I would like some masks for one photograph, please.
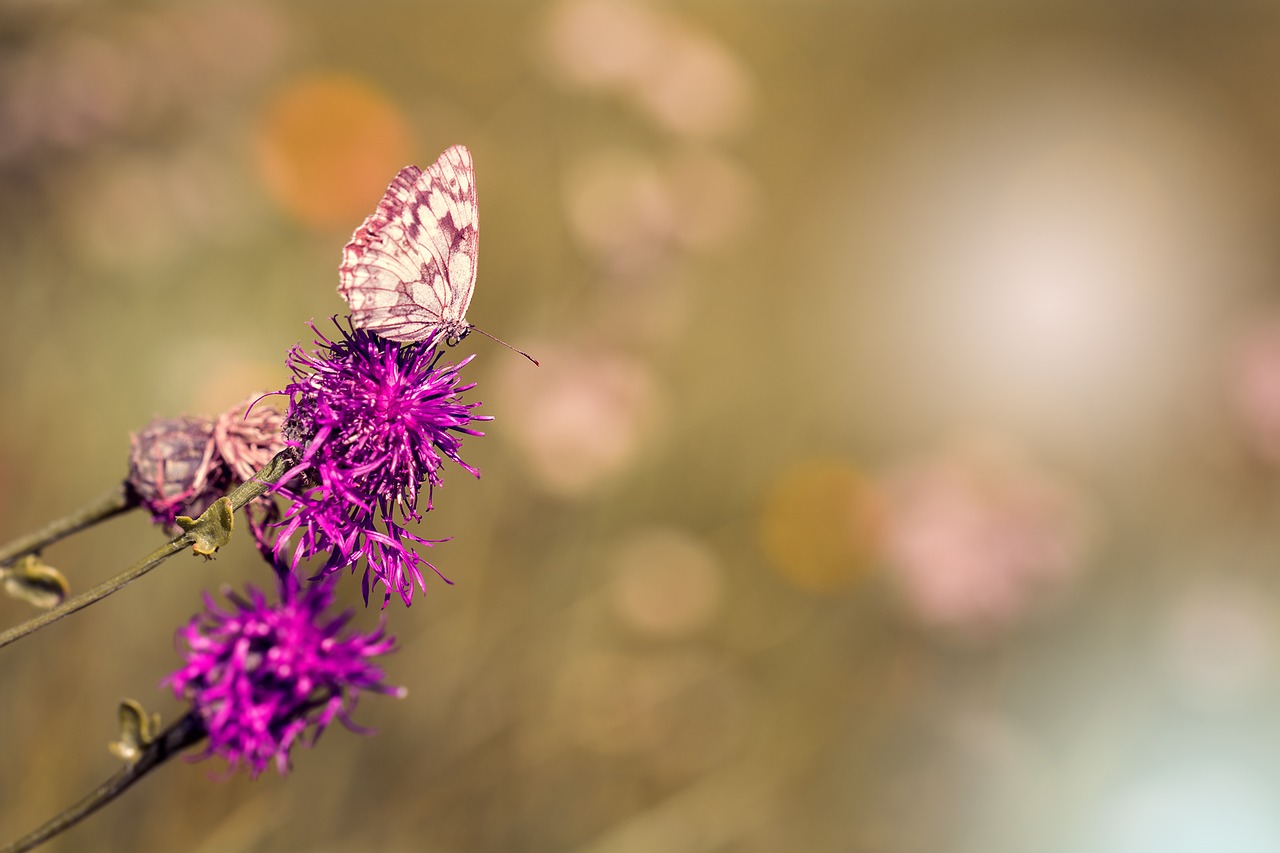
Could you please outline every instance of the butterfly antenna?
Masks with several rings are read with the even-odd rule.
[[[511,345],[497,337],[474,325],[470,325],[470,329],[476,331],[514,352],[526,358],[536,366],[540,366],[540,362],[529,354]]]

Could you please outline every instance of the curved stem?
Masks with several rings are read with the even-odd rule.
[[[192,532],[186,532],[174,538],[118,575],[107,580],[79,595],[69,599],[59,606],[0,633],[0,649],[5,646],[43,627],[102,599],[147,573],[168,558],[194,544],[197,538]],[[240,485],[225,497],[231,501],[232,513],[270,490],[275,483],[292,468],[290,451],[283,451],[275,456],[249,481]]]
[[[8,565],[26,554],[38,552],[48,545],[81,530],[133,508],[134,504],[129,499],[123,483],[97,502],[82,508],[63,518],[55,520],[39,530],[10,542],[0,548],[0,567]]]
[[[56,607],[0,633],[0,649],[5,646],[51,623],[97,602],[145,574],[169,557],[185,549],[194,543],[195,539],[193,535],[185,533],[175,538],[119,574],[68,600]]]
[[[32,849],[52,837],[69,828],[110,802],[138,781],[147,773],[168,759],[206,737],[207,732],[201,721],[192,712],[183,717],[160,733],[158,737],[144,748],[138,760],[120,770],[92,792],[35,830],[0,849],[0,853],[21,853]]]

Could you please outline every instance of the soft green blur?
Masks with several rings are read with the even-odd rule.
[[[366,697],[354,715],[375,737],[332,728],[314,749],[295,749],[292,775],[216,780],[222,764],[174,762],[46,849],[145,851],[866,851],[870,853],[1173,853],[1280,850],[1280,261],[1280,16],[1257,3],[660,2],[601,0],[265,4],[246,0],[110,3],[0,3],[0,541],[95,500],[125,475],[130,434],[157,416],[216,412],[285,383],[284,353],[345,309],[335,290],[340,249],[399,167],[463,142],[474,152],[483,228],[478,283],[468,320],[542,360],[540,369],[478,334],[455,349],[493,422],[462,448],[481,480],[451,465],[423,528],[446,583],[382,614],[403,646],[385,665],[408,698]],[[201,607],[201,591],[270,580],[244,536],[209,563],[183,554],[120,594],[0,652],[0,844],[25,832],[112,774],[117,702],[128,696],[171,721],[185,711],[158,682],[178,665],[172,634]],[[154,548],[163,537],[135,513],[48,549],[44,557],[82,591]],[[343,585],[363,627],[377,624],[352,577]],[[28,605],[0,597],[0,626],[29,617]]]

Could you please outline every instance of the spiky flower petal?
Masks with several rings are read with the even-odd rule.
[[[464,462],[459,455],[463,435],[482,435],[471,423],[489,418],[472,414],[477,402],[461,402],[460,395],[475,386],[461,383],[459,371],[472,357],[457,364],[441,364],[442,353],[432,340],[407,345],[385,340],[371,332],[338,326],[340,336],[331,341],[318,332],[315,351],[294,347],[287,360],[295,379],[285,390],[291,402],[284,429],[288,444],[299,450],[299,464],[280,490],[290,501],[278,530],[274,551],[296,568],[301,561],[326,554],[325,575],[365,562],[363,585],[366,603],[371,587],[384,586],[384,608],[394,592],[409,606],[416,587],[424,589],[421,567],[435,568],[413,546],[434,543],[407,530],[404,522],[421,520],[418,504],[423,484],[427,487],[427,509],[431,509],[432,489],[442,484],[441,467],[446,457],[477,477],[478,470]]]

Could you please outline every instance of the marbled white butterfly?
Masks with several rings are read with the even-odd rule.
[[[478,204],[472,158],[466,146],[456,145],[447,149],[425,172],[413,164],[398,172],[375,210],[355,232],[343,251],[338,290],[350,307],[353,325],[397,342],[416,342],[439,336],[453,345],[474,329],[465,316],[474,291],[478,258]],[[515,350],[537,364],[528,354]]]

